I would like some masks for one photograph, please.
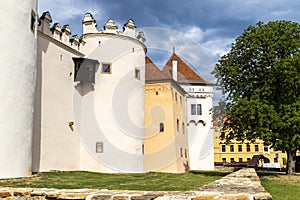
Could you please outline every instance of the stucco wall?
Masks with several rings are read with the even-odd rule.
[[[31,162],[33,115],[33,106],[36,70],[36,46],[35,31],[31,29],[31,16],[35,17],[36,9],[36,0],[25,1],[21,0],[5,0],[1,1],[0,12],[1,29],[0,34],[1,35],[0,46],[2,51],[0,55],[0,64],[1,68],[0,79],[1,82],[0,87],[1,96],[0,113],[0,138],[1,142],[0,149],[0,178],[5,178],[27,176],[31,174]]]
[[[187,100],[188,124],[189,122],[188,131],[189,135],[188,135],[190,159],[190,165],[192,170],[214,170],[214,154],[213,147],[214,145],[212,127],[212,118],[210,110],[212,107],[212,86],[184,86],[185,90],[193,97],[188,97]],[[191,115],[191,104],[201,104],[202,111],[202,115]]]
[[[80,170],[80,142],[74,117],[73,106],[73,79],[74,73],[72,57],[82,56],[82,54],[74,50],[62,43],[43,33],[39,32],[38,37],[38,51],[37,62],[38,70],[37,89],[35,107],[35,126],[33,147],[33,171],[66,170]],[[70,125],[73,121],[74,125],[70,126]]]
[[[185,96],[173,87],[169,81],[165,83],[156,83],[146,84],[145,105],[145,171],[153,171],[177,173],[188,171],[189,160],[187,138],[186,120],[185,101]],[[164,123],[164,131],[160,131],[160,123]],[[177,118],[179,121],[179,128],[177,131]],[[175,99],[175,92],[177,95],[177,102]],[[181,125],[184,123],[184,127]]]
[[[79,134],[82,142],[81,157],[86,160],[81,165],[81,169],[106,172],[133,172],[135,173],[144,171],[144,163],[142,151],[144,134],[144,88],[145,80],[144,76],[145,72],[145,50],[143,45],[139,42],[127,37],[110,34],[98,34],[85,35],[86,46],[85,47],[86,57],[98,60],[100,64],[96,71],[95,84],[89,85],[78,83],[75,90],[79,105],[75,107],[81,110],[75,112],[82,113],[77,117],[76,122],[80,124]],[[111,73],[102,73],[102,63],[107,63],[111,64]],[[97,153],[95,147],[97,142],[103,144],[103,152]],[[140,78],[135,78],[135,69],[140,70]],[[95,160],[98,164],[98,170],[96,169]],[[87,152],[90,156],[89,158],[85,157]],[[98,44],[101,40],[101,45]]]

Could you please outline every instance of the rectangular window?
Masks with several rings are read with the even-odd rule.
[[[226,162],[226,158],[222,158],[222,162]]]
[[[233,163],[235,162],[234,158],[230,158],[230,162]]]
[[[140,69],[137,69],[136,67],[135,72],[135,78],[139,80],[140,80]]]
[[[258,152],[259,150],[259,146],[257,145],[255,145],[255,152]]]
[[[238,145],[238,151],[241,152],[242,152],[242,145]]]
[[[144,156],[144,143],[142,146],[142,153]]]
[[[246,146],[247,152],[250,152],[251,151],[250,146],[250,144],[247,144]]]
[[[278,158],[275,157],[274,159],[274,163],[278,163]]]
[[[177,130],[179,133],[179,119],[177,119]]]
[[[164,132],[164,123],[160,123],[159,127],[160,125],[160,132]]]
[[[183,150],[184,149],[180,148],[180,154],[182,158],[183,156]]]
[[[222,145],[222,152],[226,152],[226,145]]]
[[[230,145],[230,152],[234,152],[234,145]]]
[[[264,152],[269,152],[269,147],[268,146],[264,146],[264,148],[263,146]]]
[[[180,95],[180,103],[182,106],[182,97]]]
[[[108,74],[112,73],[111,64],[112,63],[102,63],[102,73],[108,73]]]
[[[191,115],[196,115],[196,104],[191,104]]]
[[[96,142],[96,153],[103,153],[103,142]]]
[[[202,108],[201,104],[197,104],[197,115],[202,115]]]
[[[36,20],[36,14],[32,9],[31,14],[30,28],[33,33],[35,32],[35,28],[36,24],[35,26]]]
[[[252,158],[247,158],[247,161],[250,161],[251,159]]]
[[[186,124],[182,123],[182,129],[184,135],[185,133],[185,125]]]
[[[243,158],[239,158],[239,162],[243,162]]]
[[[185,158],[189,157],[188,156],[188,152],[186,148],[185,150]]]

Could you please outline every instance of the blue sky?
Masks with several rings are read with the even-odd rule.
[[[120,31],[128,19],[133,19],[137,27],[141,29],[145,32],[146,42],[148,49],[148,56],[161,67],[165,63],[172,52],[172,47],[175,46],[177,54],[190,64],[197,71],[205,78],[210,81],[214,81],[214,77],[210,74],[219,57],[228,51],[235,38],[241,34],[243,30],[259,21],[267,22],[277,20],[288,20],[300,22],[300,0],[271,0],[267,1],[259,0],[189,0],[185,1],[181,0],[62,0],[39,0],[39,12],[40,16],[45,11],[50,11],[53,19],[53,23],[58,22],[62,25],[69,24],[73,34],[81,35],[81,22],[83,17],[86,12],[92,13],[97,22],[98,29],[102,29],[108,19],[112,19],[118,24]]]

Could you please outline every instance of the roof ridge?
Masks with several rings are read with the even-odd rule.
[[[153,80],[170,79],[170,78],[161,71],[147,55],[145,58],[145,65],[146,63],[145,70],[145,80],[148,81]]]
[[[202,77],[194,70],[182,59],[175,53],[173,53],[168,60],[162,70],[162,72],[170,78],[172,78],[172,60],[177,60],[178,64],[177,65],[177,74],[178,72],[177,78],[178,76],[177,81],[180,82],[186,82],[191,83],[195,82],[196,83],[209,84],[213,84],[213,83],[206,80]]]

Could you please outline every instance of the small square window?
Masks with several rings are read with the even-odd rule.
[[[96,142],[96,153],[103,153],[103,142]]]
[[[226,145],[222,145],[222,152],[226,152]]]
[[[102,73],[111,73],[112,69],[111,71],[111,64],[109,63],[102,63]]]
[[[241,152],[242,152],[242,145],[238,145],[238,151]]]
[[[243,159],[241,158],[239,158],[239,162],[243,162]]]
[[[137,69],[136,67],[135,72],[135,78],[139,80],[140,80],[140,69]]]
[[[222,158],[222,162],[226,162],[226,158]]]
[[[230,145],[230,152],[234,152],[234,145]]]
[[[246,146],[247,152],[250,152],[251,148],[250,150],[250,144],[247,144]]]
[[[235,162],[234,158],[230,158],[230,162],[233,163]]]
[[[201,104],[197,104],[197,115],[202,115],[202,108]]]
[[[160,123],[160,132],[164,132],[164,123]]]
[[[257,145],[255,145],[255,152],[258,152],[259,150],[259,146]]]
[[[191,115],[196,115],[196,104],[191,104]]]

